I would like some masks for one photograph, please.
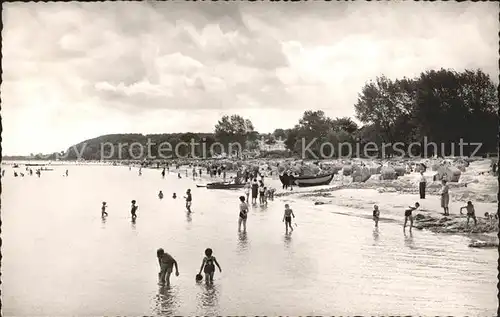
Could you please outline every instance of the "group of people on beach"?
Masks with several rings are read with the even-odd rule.
[[[443,216],[450,216],[449,209],[449,202],[450,198],[449,193],[449,186],[444,178],[441,182],[442,186],[440,191],[441,207],[443,210]],[[477,226],[477,219],[474,204],[469,200],[465,206],[461,207],[459,211],[462,216],[463,210],[466,209],[466,215],[467,219],[466,226],[467,228],[471,219],[474,221],[474,225]],[[420,202],[416,202],[414,206],[409,206],[404,212],[404,219],[403,230],[405,230],[408,223],[411,231],[413,227],[413,211],[417,210],[420,206]],[[424,175],[424,171],[420,172],[419,190],[420,198],[425,200],[425,193],[426,181]],[[375,223],[375,227],[378,227],[378,223],[380,218],[380,211],[378,206],[374,204],[372,216]],[[492,215],[487,213],[484,215],[488,218],[498,218],[498,214]]]

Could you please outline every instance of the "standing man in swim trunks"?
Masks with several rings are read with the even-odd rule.
[[[409,206],[409,208],[405,210],[405,217],[403,229],[405,231],[406,226],[408,219],[410,222],[410,231],[412,230],[413,224],[413,220],[412,213],[413,211],[418,209],[420,205],[419,205],[418,201],[416,204],[415,202],[415,207]]]
[[[174,265],[175,266],[176,276],[179,276],[178,265],[175,259],[171,255],[167,253],[161,248],[157,250],[157,255],[160,267],[160,271],[158,275],[159,277],[159,285],[163,286],[166,282],[166,286],[169,287],[170,285],[170,276],[173,270]]]
[[[292,217],[295,218],[293,211],[290,209],[289,204],[285,204],[285,209],[283,218],[283,222],[285,222],[286,232],[287,235],[288,233],[288,227],[290,228],[291,232],[293,231],[292,222]]]
[[[444,215],[447,216],[449,215],[449,187],[446,180],[442,180],[441,197],[441,207],[442,207],[444,211]]]
[[[189,213],[191,213],[192,198],[191,191],[189,188],[186,193],[185,200],[186,198],[186,207]]]

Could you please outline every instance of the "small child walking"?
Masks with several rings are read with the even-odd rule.
[[[288,233],[288,228],[290,228],[291,232],[293,231],[292,222],[292,217],[295,218],[295,216],[292,209],[290,209],[289,204],[285,204],[285,209],[283,218],[283,222],[285,222],[286,233]]]
[[[104,217],[108,216],[108,213],[106,211],[107,206],[106,202],[102,202],[101,212],[101,216]]]
[[[136,212],[138,208],[137,204],[136,206],[136,202],[137,201],[133,200],[131,202],[131,213],[132,219],[135,219],[137,217]]]
[[[205,256],[203,259],[202,264],[200,268],[199,275],[203,271],[205,274],[205,279],[206,283],[213,283],[213,279],[215,271],[215,265],[217,266],[220,272],[222,272],[221,268],[215,257],[213,256],[213,252],[211,248],[207,248],[205,251]]]
[[[374,205],[373,215],[373,219],[375,223],[375,227],[378,227],[379,218],[380,214],[379,207],[376,205]]]

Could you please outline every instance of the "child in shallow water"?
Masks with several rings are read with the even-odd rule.
[[[170,276],[173,271],[174,266],[176,271],[174,275],[179,276],[178,265],[175,259],[171,255],[167,253],[161,248],[157,250],[157,257],[159,262],[160,270],[158,277],[159,281],[159,285],[163,286],[166,284],[168,288],[170,285]]]
[[[213,283],[213,279],[215,271],[215,265],[217,266],[220,272],[222,272],[221,268],[215,257],[213,256],[213,252],[211,248],[207,248],[205,251],[205,256],[202,262],[202,264],[200,268],[199,275],[203,271],[205,274],[205,279],[206,283]]]
[[[291,231],[293,231],[292,222],[292,217],[295,218],[293,211],[289,206],[288,204],[285,204],[285,209],[283,218],[283,222],[285,222],[286,233],[288,233],[288,229],[289,227]]]
[[[375,227],[378,227],[379,218],[380,214],[379,207],[376,205],[374,205],[373,215],[373,219],[375,223]]]
[[[405,230],[408,220],[410,223],[410,231],[412,230],[413,224],[413,219],[412,212],[420,207],[420,205],[417,201],[417,203],[415,203],[415,207],[409,206],[409,208],[405,210],[405,216],[404,225],[403,229]]]
[[[106,206],[107,208],[106,202],[102,202],[101,212],[101,216],[103,217],[108,216],[108,213],[106,211]]]

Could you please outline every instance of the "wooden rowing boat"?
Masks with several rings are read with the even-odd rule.
[[[294,184],[300,187],[308,187],[326,185],[330,184],[335,174],[336,173],[332,173],[328,174],[319,176],[298,176],[300,177],[288,176],[280,175],[279,177],[281,182],[285,185],[289,184],[290,179],[291,177],[292,184]]]
[[[206,186],[207,189],[239,189],[244,187],[246,185],[244,184],[239,184],[220,182],[217,182],[213,183],[208,183]]]

